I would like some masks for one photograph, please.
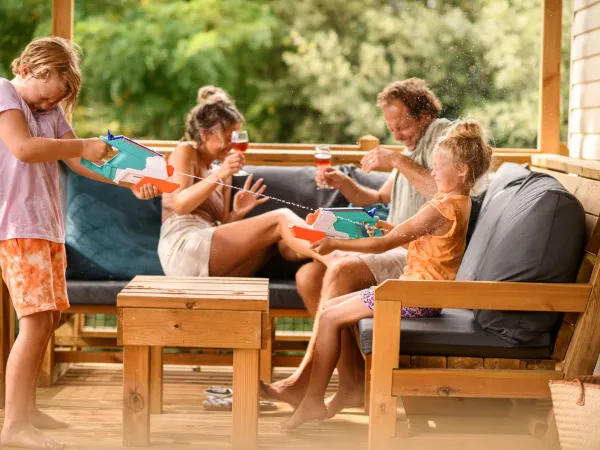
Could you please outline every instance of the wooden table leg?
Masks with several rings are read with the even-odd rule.
[[[163,347],[150,347],[150,414],[161,414],[163,406]]]
[[[149,437],[150,429],[150,400],[149,396],[150,382],[150,347],[144,346],[125,346],[123,352],[123,446],[127,447],[134,446],[148,446],[150,441]]]
[[[234,450],[254,450],[257,446],[258,419],[259,409],[259,349],[235,349],[233,357],[233,421],[232,446]]]

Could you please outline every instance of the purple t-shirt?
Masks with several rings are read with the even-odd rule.
[[[64,244],[64,227],[62,218],[59,185],[59,167],[56,161],[41,163],[23,163],[14,156],[0,137],[0,241],[16,238],[36,238]],[[72,129],[61,107],[57,106],[51,110],[33,113],[9,80],[0,77],[0,113],[12,109],[19,110],[25,115],[31,137],[59,138]]]

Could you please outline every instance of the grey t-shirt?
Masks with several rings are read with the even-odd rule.
[[[393,225],[398,225],[416,214],[421,206],[426,202],[426,198],[422,196],[412,184],[407,180],[408,179],[395,168],[389,176],[393,183],[390,202],[390,210],[388,221]],[[434,119],[425,131],[412,152],[407,150],[402,153],[418,164],[430,170],[432,169],[433,161],[433,154],[437,141],[444,135],[451,123],[448,119]]]

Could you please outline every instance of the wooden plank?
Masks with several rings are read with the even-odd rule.
[[[583,177],[595,180],[600,180],[600,163],[593,161],[589,161],[566,157],[567,156],[544,154],[532,155],[532,163],[533,165],[541,168],[579,175]]]
[[[259,404],[259,351],[255,349],[235,349],[233,359],[233,408],[232,410],[233,422],[232,445],[233,449],[246,450],[254,450],[257,446]]]
[[[269,309],[269,314],[271,318],[311,318],[310,313],[305,309],[278,309],[272,308],[274,309]]]
[[[420,281],[388,280],[374,290],[378,301],[383,302],[391,301],[397,303],[401,298],[403,306],[442,308],[486,309],[495,310],[536,311],[581,312],[585,309],[591,287],[588,285],[569,283],[562,284],[542,283],[490,282],[438,281]]]
[[[447,357],[447,368],[456,369],[484,369],[484,362],[483,358],[463,357]]]
[[[123,308],[122,327],[122,345],[141,345],[171,347],[225,348],[261,348],[261,311],[219,311],[213,310],[201,311],[137,308]]]
[[[562,0],[543,0],[542,17],[542,40],[541,44],[539,84],[538,129],[538,150],[550,153],[559,154],[561,150],[560,141],[560,86],[562,19]]]
[[[484,358],[484,369],[489,370],[519,370],[521,361],[518,359],[491,358],[490,358]]]
[[[574,37],[587,32],[600,28],[600,3],[596,3],[584,10],[578,11],[574,13],[572,25],[572,36]]]
[[[123,353],[119,351],[55,351],[55,363],[110,363],[123,363]]]
[[[592,160],[600,159],[600,134],[589,134],[571,133],[569,137],[569,149],[571,157]]]
[[[600,80],[600,55],[598,55],[575,61],[571,65],[570,82],[572,87],[575,84],[592,82]]]
[[[572,86],[569,97],[569,106],[570,110],[581,109],[596,108],[600,107],[600,81],[583,84],[579,84]]]
[[[567,190],[577,197],[584,207],[585,212],[596,216],[600,215],[600,181],[570,175],[552,170],[545,169],[532,166],[531,169],[532,171],[544,173],[552,176],[558,180]]]
[[[574,37],[572,41],[571,52],[571,59],[575,61],[600,54],[600,29],[599,29]]]
[[[396,412],[397,403],[395,398],[392,394],[392,371],[399,366],[400,336],[401,310],[401,302],[382,302],[376,301],[374,316],[372,366],[371,373],[370,419],[369,423],[368,450],[388,450],[389,439],[395,435]],[[376,292],[376,299],[379,300],[379,296]]]
[[[597,254],[600,250],[600,222],[597,215],[586,214],[586,251],[592,254]]]
[[[66,314],[74,314],[78,313],[87,314],[104,314],[113,315],[117,313],[117,309],[116,305],[71,305],[68,309],[63,312]]]
[[[569,313],[564,315],[554,346],[552,359],[559,362],[563,361],[575,330],[575,326],[578,316],[576,313]]]
[[[73,40],[74,17],[74,0],[52,0],[52,35],[65,38],[66,39]]]
[[[573,133],[594,134],[600,134],[600,108],[590,108],[588,109],[577,109],[571,110],[569,118],[569,132]]]
[[[410,360],[410,367],[417,368],[447,368],[447,358],[444,356],[421,356],[411,355]]]
[[[150,414],[159,414],[162,412],[163,404],[163,348],[154,346],[150,348],[150,390],[149,395],[150,407]]]
[[[262,324],[261,342],[260,363],[260,379],[267,383],[272,383],[272,371],[273,341],[275,337],[275,319],[270,319],[268,312],[261,312]]]
[[[146,346],[125,346],[124,351],[123,378],[123,446],[127,447],[134,446],[148,446],[150,441],[150,403],[149,399],[150,377],[150,348]]]
[[[552,371],[556,370],[556,362],[553,360],[521,360],[519,370],[537,370]]]
[[[393,379],[392,394],[396,396],[423,396],[511,398],[550,398],[550,393],[548,381],[554,379],[562,379],[562,372],[557,371],[527,370],[514,370],[510,371],[496,370],[424,369],[399,369],[393,371]]]
[[[592,375],[600,353],[600,314],[600,281],[599,277],[600,265],[596,264],[592,277],[590,281],[592,288],[585,312],[579,316],[574,334],[568,349],[564,366],[565,377],[569,379],[577,376]]]
[[[38,386],[43,387],[49,387],[53,386],[55,378],[55,337],[53,332],[49,340],[43,357],[38,384]]]
[[[586,252],[579,270],[576,282],[579,283],[587,283],[590,281],[593,270],[597,260],[597,256]]]
[[[573,5],[573,9],[574,13],[576,13],[581,10],[588,8],[600,2],[599,0],[574,0]]]
[[[55,335],[55,347],[82,347],[107,348],[118,347],[116,338],[93,338],[73,336]]]

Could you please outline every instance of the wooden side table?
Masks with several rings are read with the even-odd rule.
[[[131,281],[117,297],[118,323],[118,344],[124,347],[123,416],[123,446],[145,446],[149,445],[150,413],[159,413],[162,408],[162,347],[220,348],[233,350],[233,430],[232,443],[234,449],[256,449],[259,406],[259,350],[266,348],[270,333],[268,315],[268,280],[255,278],[217,278],[138,276]]]

